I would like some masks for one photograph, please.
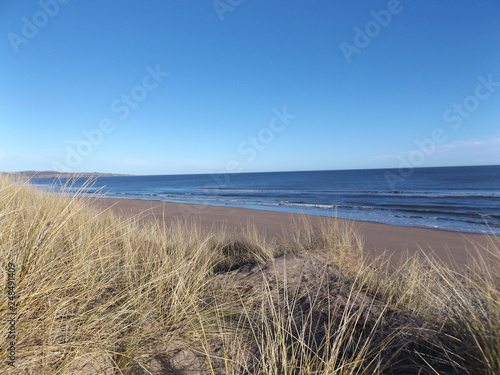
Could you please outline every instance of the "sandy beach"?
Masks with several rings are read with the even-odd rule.
[[[307,217],[314,225],[318,225],[326,220],[341,220],[351,225],[362,236],[365,252],[371,256],[390,255],[393,262],[406,254],[423,254],[436,256],[449,266],[461,268],[470,263],[470,255],[478,249],[485,255],[487,250],[500,247],[500,236],[493,236],[481,234],[457,232],[424,228],[396,226],[379,223],[337,219],[308,215],[303,215],[281,212],[229,207],[212,206],[133,199],[105,198],[92,198],[91,203],[100,209],[110,210],[119,215],[136,215],[142,213],[147,218],[153,218],[169,222],[176,220],[194,221],[206,227],[225,225],[228,230],[238,231],[250,224],[255,226],[266,237],[280,239],[288,229],[292,227],[293,223]]]
[[[429,374],[433,373],[496,374],[490,365],[498,360],[499,314],[499,236],[489,236],[301,215],[282,212],[126,199],[54,196],[0,178],[2,257],[7,260],[3,283],[8,286],[9,310],[3,309],[1,319],[9,323],[9,334],[17,340],[9,348],[9,360],[16,373],[89,375],[94,374],[162,374],[167,373],[218,374],[328,374],[349,369],[348,373]],[[405,254],[434,255],[445,261],[397,263]],[[476,247],[481,251],[484,267],[475,270],[466,255]],[[390,263],[366,262],[382,254],[390,254]],[[8,320],[15,311],[22,319]]]

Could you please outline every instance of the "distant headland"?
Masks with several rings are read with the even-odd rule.
[[[127,174],[104,173],[98,172],[64,172],[52,171],[48,170],[44,171],[28,170],[29,171],[9,172],[0,172],[0,174],[11,176],[19,177],[28,179],[31,178],[64,178],[97,177],[103,177],[126,176],[131,176]]]

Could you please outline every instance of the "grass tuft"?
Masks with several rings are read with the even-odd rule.
[[[344,222],[330,220],[315,228],[305,217],[298,220],[281,243],[265,240],[254,227],[243,228],[237,237],[223,227],[206,229],[195,222],[179,221],[170,225],[145,219],[141,215],[124,218],[94,209],[81,193],[54,196],[36,190],[20,182],[0,177],[0,282],[7,287],[9,262],[15,265],[15,310],[10,309],[6,288],[0,302],[0,364],[2,373],[13,374],[371,374],[500,374],[500,296],[498,286],[500,248],[476,249],[469,271],[457,272],[430,258],[409,258],[394,268],[383,258],[370,260],[364,255],[361,237]],[[8,320],[13,310],[16,315],[16,368],[8,365],[9,331]]]

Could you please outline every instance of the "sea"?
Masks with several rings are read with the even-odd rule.
[[[490,166],[443,167],[405,169],[328,170],[324,171],[272,172],[259,173],[168,175],[100,177],[93,179],[89,185],[88,178],[78,178],[64,188],[63,194],[73,194],[77,191],[84,195],[99,197],[110,197],[155,200],[218,206],[237,207],[334,217],[404,226],[432,228],[454,231],[500,235],[500,165]],[[45,190],[56,191],[66,183],[65,179],[32,179],[31,183]]]

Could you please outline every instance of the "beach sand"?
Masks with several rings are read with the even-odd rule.
[[[479,245],[483,254],[500,247],[500,237],[397,226],[270,211],[126,199],[57,197],[39,193],[30,195],[28,191],[10,183],[5,189],[6,247],[1,248],[4,259],[19,259],[19,269],[28,270],[20,275],[20,305],[26,321],[33,322],[30,335],[24,335],[19,347],[18,365],[21,373],[44,374],[59,370],[65,374],[114,374],[118,368],[127,372],[213,374],[284,372],[308,373],[334,370],[411,373],[478,373],[477,369],[496,362],[499,330],[497,267],[490,273],[466,273],[467,251]],[[329,222],[349,225],[363,238],[365,251],[371,258],[388,252],[394,265],[405,254],[436,255],[460,272],[454,274],[443,267],[403,267],[393,273],[363,262],[348,246],[345,251],[335,251],[337,241],[300,244],[287,253],[252,238],[248,241],[238,241],[247,226],[254,226],[258,235],[285,243],[292,230],[305,219],[317,227]],[[100,212],[112,212],[140,225],[152,219],[167,226],[180,220],[188,224],[166,232],[124,223]],[[212,238],[189,227],[191,221],[207,229],[224,229]],[[93,212],[75,199],[96,207]]]
[[[484,255],[494,248],[500,248],[500,236],[493,236],[480,234],[455,232],[435,229],[397,226],[378,223],[328,218],[310,215],[303,215],[281,212],[239,208],[200,205],[135,199],[103,198],[91,198],[92,204],[99,209],[110,210],[116,214],[127,216],[141,214],[146,218],[154,218],[168,223],[177,220],[193,221],[206,228],[216,227],[224,225],[227,230],[237,233],[249,225],[255,225],[258,231],[267,238],[280,240],[293,225],[294,221],[299,221],[305,217],[314,225],[320,225],[323,221],[334,220],[340,220],[350,225],[361,235],[364,245],[364,250],[367,255],[375,257],[383,254],[390,257],[393,264],[407,254],[411,255],[415,254],[436,256],[451,268],[462,268],[470,263],[470,255],[479,250]]]

